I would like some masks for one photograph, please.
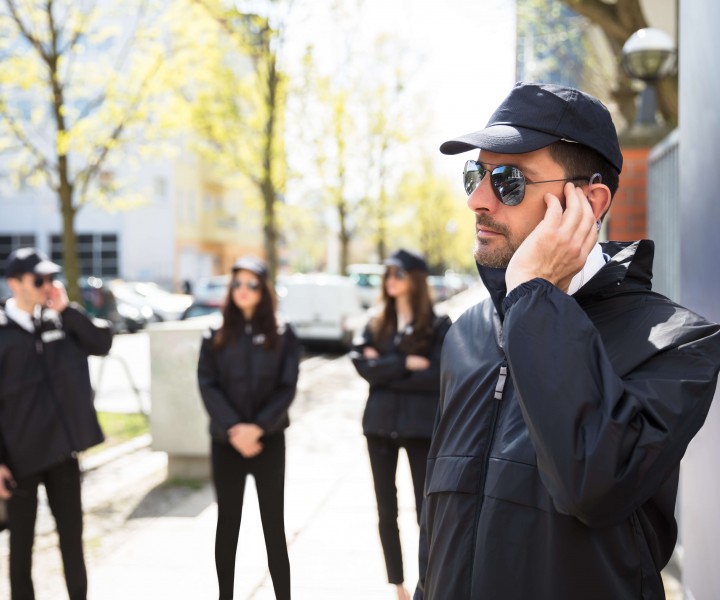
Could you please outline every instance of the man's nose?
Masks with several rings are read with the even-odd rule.
[[[492,211],[496,210],[500,203],[495,194],[490,181],[490,176],[488,172],[475,189],[470,195],[467,200],[468,207],[474,212],[479,210]]]

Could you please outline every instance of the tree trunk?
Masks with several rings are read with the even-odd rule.
[[[61,185],[58,193],[63,226],[61,238],[62,242],[63,269],[67,284],[68,297],[72,300],[81,303],[81,298],[79,286],[80,270],[77,248],[77,236],[74,227],[74,220],[77,210],[73,205],[72,199],[73,191],[66,178],[61,178]],[[60,165],[66,163],[66,159],[60,161]]]
[[[264,131],[263,168],[261,183],[261,189],[264,206],[264,219],[263,223],[265,254],[268,266],[270,280],[274,282],[277,275],[278,265],[278,235],[275,211],[277,196],[274,174],[276,144],[275,141],[280,79],[277,69],[277,60],[272,50],[270,40],[272,32],[267,22],[261,41],[263,54],[267,57],[266,102],[267,113]]]
[[[346,276],[349,262],[349,257],[350,235],[347,223],[347,211],[344,201],[340,198],[337,205],[338,209],[339,225],[340,257],[340,273]]]
[[[383,263],[387,256],[387,249],[386,238],[387,234],[386,211],[386,207],[387,199],[384,184],[382,184],[380,190],[378,198],[377,229],[377,250],[379,262]]]
[[[73,203],[74,185],[70,178],[70,166],[67,154],[58,152],[57,167],[58,185],[57,189],[63,226],[62,237],[62,244],[63,266],[67,283],[67,290],[70,300],[81,302],[79,283],[80,272],[77,248],[77,237],[74,228],[74,220],[77,210]],[[53,96],[53,116],[55,121],[58,140],[66,131],[66,125],[64,117],[64,91],[60,83],[58,68],[59,59],[56,47],[57,40],[53,38],[53,53],[48,60]],[[55,147],[60,147],[59,141]]]

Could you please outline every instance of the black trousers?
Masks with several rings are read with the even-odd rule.
[[[396,584],[403,583],[404,579],[400,538],[398,524],[398,503],[396,481],[396,473],[400,448],[405,448],[409,461],[414,488],[417,519],[419,523],[422,506],[427,457],[430,445],[430,439],[396,439],[374,436],[367,436],[367,442],[379,515],[379,532],[385,560],[389,583]]]
[[[82,544],[83,524],[81,497],[81,477],[77,459],[70,458],[49,468],[43,472],[24,478],[16,478],[17,486],[8,504],[8,512],[10,536],[10,575],[12,600],[35,600],[35,595],[31,576],[33,544],[38,502],[38,488],[40,483],[44,484],[52,513],[55,518],[68,593],[70,600],[86,600],[88,584]]]
[[[263,437],[264,450],[254,458],[245,458],[229,444],[213,442],[211,447],[213,480],[216,492],[218,515],[215,548],[215,560],[218,579],[220,600],[229,600],[233,598],[235,564],[245,487],[247,475],[253,475],[257,490],[260,513],[268,558],[268,564],[276,598],[282,600],[290,600],[290,570],[285,533],[284,518],[285,439],[282,433]]]

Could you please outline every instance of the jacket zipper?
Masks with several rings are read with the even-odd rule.
[[[485,450],[483,458],[483,473],[482,478],[478,483],[476,494],[479,498],[479,502],[476,509],[473,527],[473,538],[474,542],[471,550],[470,565],[474,564],[475,559],[476,539],[480,516],[484,502],[484,492],[486,481],[491,450],[493,446],[497,427],[503,392],[507,380],[508,370],[507,360],[504,358],[500,366],[493,397],[493,407],[490,438]],[[472,589],[472,573],[469,583]]]
[[[71,451],[73,458],[77,456],[78,446],[72,434],[63,408],[62,403],[57,395],[47,362],[47,355],[44,350],[44,345],[42,341],[42,333],[41,329],[42,321],[34,322],[35,326],[34,332],[36,347],[36,351],[39,357],[44,376],[45,376],[52,401],[55,406],[61,426],[64,432]]]

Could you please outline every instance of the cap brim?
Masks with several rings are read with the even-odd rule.
[[[403,264],[400,260],[393,258],[389,258],[384,261],[384,265],[388,267],[394,267],[403,269],[405,268]]]
[[[483,130],[477,131],[445,142],[439,147],[442,154],[453,155],[476,149],[481,149],[493,152],[509,154],[517,154],[531,152],[547,146],[562,138],[536,130],[506,125],[494,125]]]
[[[33,273],[39,275],[46,275],[57,274],[62,270],[60,266],[48,260],[44,260],[36,264],[33,269]]]
[[[253,260],[244,259],[238,261],[233,265],[231,270],[234,273],[238,271],[243,270],[251,272],[258,276],[263,277],[267,276],[267,269],[261,264]]]

